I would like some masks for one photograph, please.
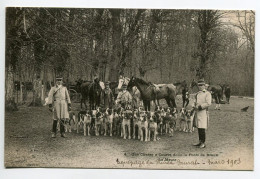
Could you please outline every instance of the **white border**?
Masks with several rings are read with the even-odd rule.
[[[255,162],[254,171],[225,171],[179,170],[140,170],[92,169],[5,169],[3,160],[4,158],[4,73],[5,67],[4,63],[5,59],[5,7],[17,7],[21,6],[26,7],[79,7],[92,8],[96,7],[103,8],[153,8],[176,9],[245,9],[256,10],[256,46],[255,67],[259,71],[255,70],[255,92],[259,91],[260,82],[258,79],[260,76],[258,57],[259,57],[259,17],[258,12],[260,9],[260,0],[72,0],[68,1],[62,0],[1,0],[0,3],[0,60],[0,84],[2,84],[0,88],[0,117],[0,178],[56,178],[105,178],[153,178],[158,178],[162,177],[167,178],[205,178],[216,179],[221,177],[228,178],[247,178],[260,178],[260,166],[259,162],[260,156],[260,134],[259,109],[259,101],[256,99],[260,99],[258,93],[255,93],[255,150]]]

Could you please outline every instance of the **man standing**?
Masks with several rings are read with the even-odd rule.
[[[108,82],[105,83],[105,88],[102,92],[101,95],[102,103],[104,106],[104,108],[108,108],[112,109],[112,108],[114,101],[114,97],[112,91],[109,86],[110,83]]]
[[[56,85],[53,87],[51,89],[48,95],[48,100],[47,104],[49,104],[49,109],[52,113],[53,111],[53,123],[52,134],[52,138],[55,138],[56,136],[57,129],[57,125],[58,119],[60,124],[60,129],[61,137],[65,137],[65,127],[64,129],[65,119],[68,118],[69,118],[69,113],[67,112],[71,110],[71,103],[68,91],[66,87],[62,85],[63,83],[62,78],[58,77],[56,79]]]
[[[200,91],[195,95],[195,102],[193,107],[195,110],[196,111],[194,119],[194,126],[198,128],[199,139],[199,143],[198,144],[194,144],[194,146],[198,146],[200,148],[204,148],[206,147],[205,143],[206,137],[205,129],[206,130],[208,126],[209,115],[208,114],[208,108],[211,104],[211,102],[212,96],[211,98],[211,93],[206,90],[205,83],[203,79],[198,81],[198,86]]]
[[[132,103],[132,96],[127,90],[127,86],[128,85],[124,84],[122,86],[122,91],[120,91],[118,95],[116,100],[116,104],[119,104],[117,103],[121,104],[122,107],[125,108],[125,109],[130,107]]]

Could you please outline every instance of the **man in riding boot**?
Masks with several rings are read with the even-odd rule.
[[[102,91],[101,96],[102,101],[104,108],[108,108],[112,109],[112,108],[114,101],[114,96],[112,91],[109,86],[110,84],[111,83],[107,82],[105,84],[105,89]]]
[[[121,106],[122,107],[125,109],[131,105],[132,103],[132,96],[129,92],[128,90],[127,92],[127,86],[128,85],[124,84],[122,86],[122,91],[120,91],[118,95],[116,100],[116,104],[118,104],[118,102]]]
[[[194,146],[196,146],[200,148],[204,148],[206,147],[205,143],[206,135],[205,130],[206,130],[208,126],[209,118],[208,108],[211,104],[212,97],[210,92],[205,89],[205,83],[203,79],[198,81],[198,86],[200,91],[195,95],[195,102],[193,108],[195,111],[194,121],[193,125],[198,128],[199,142],[198,144],[194,144]]]
[[[48,95],[48,100],[47,104],[49,104],[49,109],[52,113],[53,111],[53,121],[52,134],[52,138],[56,138],[57,126],[58,119],[60,124],[60,129],[61,137],[65,137],[65,127],[64,129],[65,119],[69,119],[69,113],[67,112],[71,110],[71,102],[70,97],[68,91],[66,87],[61,84],[63,84],[62,79],[63,78],[57,77],[56,80],[56,85],[53,87],[51,89]]]

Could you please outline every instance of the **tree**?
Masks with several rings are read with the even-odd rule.
[[[22,8],[7,8],[6,11],[6,64],[6,82],[5,87],[6,85],[5,94],[5,109],[9,111],[11,111],[18,110],[17,105],[15,102],[14,91],[14,76],[16,69],[17,62],[20,56],[20,49],[23,43],[24,33],[21,26],[23,12]]]
[[[252,11],[246,10],[244,11],[237,11],[237,14],[236,14],[238,21],[238,23],[233,23],[234,26],[239,28],[242,32],[246,38],[249,43],[248,44],[250,49],[254,52],[255,48],[254,49],[255,45],[255,12],[251,10]]]
[[[220,27],[220,22],[219,20],[223,14],[216,10],[199,10],[197,13],[197,24],[199,28],[200,36],[198,47],[198,51],[195,57],[199,57],[199,65],[197,69],[196,70],[196,75],[200,78],[205,78],[209,72],[210,70],[210,64],[214,57],[219,46],[218,40],[219,40],[216,35],[217,31],[217,28]]]

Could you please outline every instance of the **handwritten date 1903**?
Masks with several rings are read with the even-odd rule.
[[[241,164],[241,161],[239,157],[238,159],[234,160],[235,159],[220,160],[214,160],[208,159],[208,164],[211,165],[230,165],[230,167],[234,167],[232,166]]]

